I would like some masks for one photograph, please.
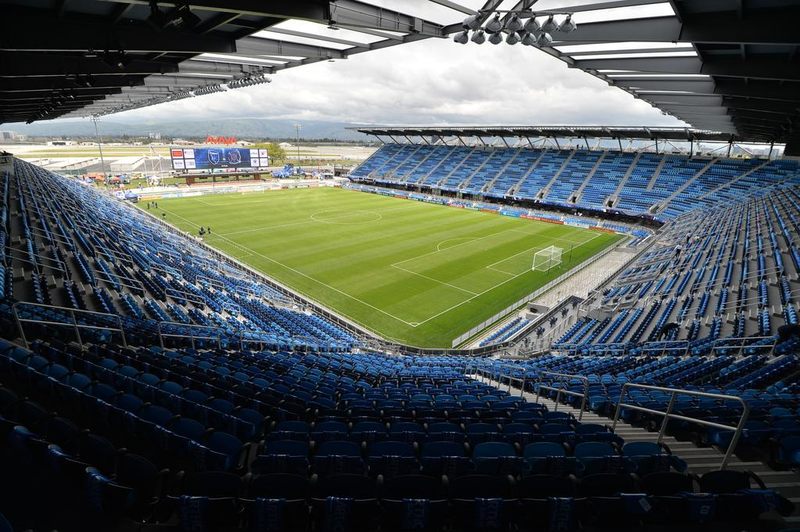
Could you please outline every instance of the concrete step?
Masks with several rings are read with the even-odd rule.
[[[759,461],[741,461],[733,455],[727,466],[731,470],[745,470],[752,471],[760,477],[767,487],[775,489],[782,495],[795,503],[797,509],[794,515],[784,519],[787,526],[800,526],[800,474],[793,471],[774,471],[766,464]],[[714,447],[699,447],[690,441],[679,441],[672,437],[666,436],[662,441],[671,449],[674,454],[687,462],[690,472],[701,475],[707,472],[719,470],[724,455]],[[615,432],[626,441],[658,441],[658,432],[650,432],[645,429],[618,422]],[[542,398],[539,402],[547,406],[550,411],[556,410],[571,413],[577,418],[580,413],[577,409],[561,404],[557,405],[551,400]],[[595,423],[611,426],[612,420],[593,413],[583,412],[582,423]],[[525,393],[521,395],[530,402],[537,400],[533,394]],[[489,380],[488,384],[497,384]]]

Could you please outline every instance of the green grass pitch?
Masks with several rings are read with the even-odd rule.
[[[387,197],[344,189],[320,188],[158,200],[160,211],[166,212],[167,221],[195,235],[200,226],[211,227],[214,233],[205,242],[389,339],[422,347],[450,347],[452,340],[512,304],[565,271],[619,240],[622,236],[578,228]],[[545,272],[531,270],[534,252],[552,245],[563,248],[562,265]]]

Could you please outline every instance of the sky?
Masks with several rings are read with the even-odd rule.
[[[620,90],[532,47],[467,43],[461,46],[450,39],[428,39],[351,56],[350,59],[316,63],[278,72],[272,76],[272,83],[187,99],[113,115],[113,120],[150,123],[192,119],[216,119],[236,117],[301,120],[319,120],[360,124],[425,125],[624,125],[680,126],[685,124]],[[418,0],[407,0],[413,14],[444,23],[465,16]],[[479,4],[483,1],[467,0],[464,4]],[[376,3],[391,4],[385,0],[372,0]]]

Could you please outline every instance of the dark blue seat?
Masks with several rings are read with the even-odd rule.
[[[318,443],[336,440],[344,440],[348,438],[348,427],[344,422],[338,421],[325,421],[315,424],[311,432],[311,439]]]
[[[515,448],[512,444],[505,442],[484,442],[476,445],[473,451],[473,461],[475,465],[477,473],[493,475],[504,474],[518,475],[523,472],[525,463],[522,457],[517,456]]]
[[[303,476],[276,473],[254,476],[247,485],[245,495],[239,498],[239,502],[243,505],[247,529],[253,532],[293,530],[305,530],[308,526],[308,515],[307,502],[310,492],[309,480]]]
[[[796,435],[789,435],[781,438],[778,443],[777,460],[781,464],[795,467],[800,465],[800,436]]]
[[[312,516],[321,530],[374,530],[376,526],[378,506],[377,491],[375,481],[368,477],[355,474],[338,474],[322,478],[313,486],[311,495],[312,507]]]
[[[503,476],[482,475],[474,474],[460,477],[450,484],[450,496],[456,527],[462,530],[498,531],[507,529],[509,523],[515,519],[512,487],[507,478]]]
[[[430,531],[438,531],[444,528],[447,516],[447,495],[440,479],[435,477],[422,475],[401,475],[385,480],[383,485],[381,506],[382,510],[382,527],[393,531],[404,532],[413,530]]]
[[[384,440],[388,438],[387,430],[385,425],[376,421],[361,421],[354,424],[350,431],[349,439],[360,442],[374,442]]]
[[[396,441],[381,441],[370,444],[367,450],[367,462],[370,474],[375,475],[381,475],[386,478],[419,472],[420,467],[415,454],[413,446],[409,442]]]
[[[313,473],[320,475],[347,474],[364,474],[366,470],[366,466],[361,456],[361,450],[359,445],[351,441],[337,441],[326,441],[320,444],[311,462]]]
[[[389,429],[389,436],[392,440],[399,441],[403,441],[420,443],[425,440],[426,434],[422,426],[417,423],[416,422],[405,422],[392,422]]]
[[[178,492],[169,497],[177,511],[181,528],[185,530],[208,529],[218,529],[223,526],[236,521],[238,512],[237,499],[242,495],[242,484],[240,476],[220,471],[206,471],[187,474],[181,480]]]
[[[474,468],[474,464],[466,455],[466,451],[463,444],[451,441],[431,441],[422,445],[420,459],[422,470],[425,474],[454,476],[455,477],[465,474]]]

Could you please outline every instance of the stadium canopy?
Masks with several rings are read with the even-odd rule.
[[[355,0],[316,1],[300,0],[0,0],[0,123],[107,114],[270,81],[268,75],[281,70],[322,61],[345,59],[358,53],[430,37],[444,37],[443,24]]]
[[[315,62],[344,59],[355,54],[426,38],[444,38],[463,31],[463,19],[474,14],[485,21],[500,9],[503,20],[524,9],[538,17],[569,12],[578,24],[577,32],[553,34],[554,42],[538,48],[645,101],[699,129],[732,134],[743,140],[787,142],[787,153],[800,152],[800,56],[800,0],[405,0],[401,2],[382,0],[3,0],[0,27],[0,122],[27,121],[60,117],[105,114],[265,82],[270,73]]]
[[[700,141],[735,142],[739,140],[735,134],[696,130],[689,128],[648,127],[560,126],[495,126],[455,127],[373,126],[369,127],[350,128],[365,134],[374,136],[421,137],[510,137],[533,138],[604,138],[638,140]]]

